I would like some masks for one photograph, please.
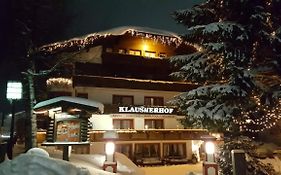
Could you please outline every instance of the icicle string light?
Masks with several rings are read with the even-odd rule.
[[[63,78],[59,77],[61,78],[50,78],[46,81],[47,85],[47,87],[64,87],[62,88],[67,87],[71,87],[72,85],[72,80],[67,78]]]
[[[80,50],[86,47],[87,46],[93,45],[96,41],[109,37],[119,35],[123,35],[128,34],[132,36],[135,36],[147,38],[154,40],[156,42],[158,42],[169,45],[174,44],[178,46],[183,43],[183,41],[180,37],[175,35],[167,36],[160,34],[144,32],[145,31],[138,31],[134,29],[128,29],[126,30],[120,34],[107,33],[105,34],[95,33],[85,36],[87,37],[81,38],[76,38],[69,40],[61,42],[58,42],[46,45],[39,47],[36,51],[37,53],[50,54],[58,52],[67,49]]]

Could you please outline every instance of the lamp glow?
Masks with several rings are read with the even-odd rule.
[[[115,151],[115,144],[112,142],[107,142],[106,144],[105,151],[107,155],[113,155]]]
[[[205,150],[207,154],[214,154],[215,150],[215,146],[213,142],[206,142],[205,145]]]
[[[6,98],[9,99],[21,99],[22,97],[22,83],[20,82],[8,82],[7,85],[7,91]]]
[[[146,44],[143,45],[143,50],[148,50],[148,45]]]

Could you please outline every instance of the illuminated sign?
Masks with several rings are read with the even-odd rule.
[[[142,107],[119,107],[119,112],[122,113],[148,113],[165,114],[171,114],[174,110],[173,108],[161,107],[146,107],[140,106]]]

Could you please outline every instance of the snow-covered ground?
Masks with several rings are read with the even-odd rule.
[[[145,167],[138,167],[130,160],[124,155],[116,152],[117,168],[117,174],[102,170],[102,166],[106,156],[99,154],[95,154],[91,155],[87,154],[71,154],[69,162],[61,160],[62,158],[62,151],[48,147],[43,147],[46,152],[46,154],[36,150],[35,152],[23,154],[16,155],[13,160],[7,160],[0,164],[0,175],[20,175],[24,174],[29,175],[38,175],[39,171],[41,175],[107,175],[169,175],[173,174],[182,175],[186,175],[190,172],[201,174],[202,164],[178,165],[165,166]]]
[[[175,165],[163,166],[145,167],[140,168],[143,169],[145,171],[145,175],[189,175],[192,171],[193,173],[193,175],[202,175],[202,163],[199,163],[195,164],[189,164]]]
[[[71,154],[69,162],[61,160],[62,152],[58,150],[52,150],[46,149],[47,153],[48,154],[44,154],[44,151],[37,150],[31,153],[24,153],[17,156],[12,160],[6,160],[0,164],[0,174],[3,175],[23,175],[21,174],[30,175],[86,175],[145,175],[144,171],[138,167],[125,156],[119,153],[116,153],[117,167],[117,173],[114,173],[107,171],[102,170],[102,166],[106,156],[95,154],[96,155],[82,154]]]
[[[117,174],[102,170],[102,166],[106,156],[99,154],[71,154],[69,162],[61,160],[62,158],[62,151],[48,147],[43,147],[46,153],[38,151],[33,152],[24,154],[20,154],[12,160],[7,160],[0,164],[0,175],[23,175],[21,174],[30,175],[97,175],[169,175],[173,174],[180,175],[189,175],[192,171],[194,175],[202,175],[202,163],[177,165],[163,166],[141,167],[136,166],[135,164],[124,155],[116,152],[117,168]],[[275,158],[269,159],[270,158],[262,159],[262,163],[271,163],[274,167],[277,172],[281,172],[281,161],[276,155]]]

